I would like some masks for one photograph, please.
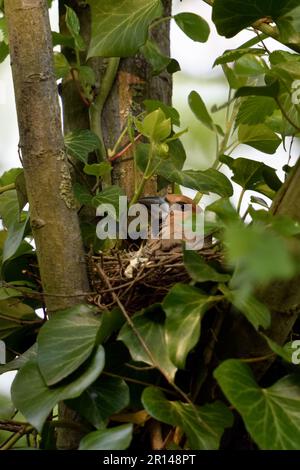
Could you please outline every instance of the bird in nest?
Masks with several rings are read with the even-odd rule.
[[[155,257],[163,254],[181,252],[184,245],[186,249],[199,250],[210,241],[204,235],[203,211],[200,206],[195,204],[189,197],[179,194],[168,194],[165,196],[149,196],[141,198],[138,202],[147,208],[148,214],[147,227],[144,227],[146,235],[139,249],[134,255],[125,273],[128,278],[133,277],[135,270],[142,265],[150,262]]]

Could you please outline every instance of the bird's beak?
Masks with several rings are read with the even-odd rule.
[[[143,204],[150,209],[153,204],[157,204],[161,205],[162,204],[166,204],[167,202],[164,197],[158,196],[149,196],[141,198],[138,201],[138,203]]]

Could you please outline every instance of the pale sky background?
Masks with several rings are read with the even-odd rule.
[[[172,20],[171,33],[172,56],[179,61],[182,71],[175,74],[174,79],[174,85],[173,104],[179,111],[181,115],[181,128],[189,127],[191,132],[183,137],[187,152],[186,168],[203,169],[208,167],[213,160],[215,152],[213,135],[209,136],[207,131],[196,119],[188,108],[187,99],[190,91],[195,90],[203,97],[209,110],[213,104],[221,104],[226,101],[228,92],[225,82],[222,78],[222,71],[220,67],[212,68],[215,59],[227,49],[236,48],[254,35],[245,31],[232,39],[228,40],[217,35],[215,28],[211,21],[211,7],[199,0],[173,0],[173,14],[183,11],[192,11],[204,17],[211,24],[211,36],[206,44],[196,43],[189,39],[177,26]],[[13,88],[9,63],[9,58],[0,67],[0,172],[13,167],[20,166],[18,155],[18,135]],[[281,146],[276,154],[263,157],[265,163],[279,169],[287,162],[287,156]],[[234,153],[237,156],[262,160],[261,153],[247,146],[242,146]],[[0,377],[0,391],[7,393],[14,373],[10,373]],[[54,2],[51,13],[52,30],[57,29],[57,2]],[[279,46],[269,39],[267,43],[270,49]],[[282,170],[277,173],[282,177]],[[238,196],[239,189],[234,199]]]

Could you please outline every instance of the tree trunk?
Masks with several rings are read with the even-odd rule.
[[[130,112],[136,116],[144,110],[143,101],[147,99],[158,99],[167,104],[171,104],[172,88],[172,80],[170,74],[164,72],[157,76],[152,76],[151,67],[141,54],[134,57],[121,60],[118,72],[110,93],[106,101],[102,115],[101,125],[106,148],[112,148],[119,137]],[[80,128],[86,128],[90,126],[88,109],[80,98],[72,80],[65,80],[62,89],[62,95],[65,132]],[[121,186],[129,198],[133,196],[134,186],[134,178],[133,163],[128,152],[121,162],[115,162],[112,174],[112,182]],[[90,8],[75,0],[60,0],[60,31],[65,31],[64,17],[65,13],[65,4],[71,7],[76,11],[81,23],[81,32],[87,44],[89,43],[90,33]],[[170,55],[169,22],[164,22],[151,33],[153,38],[158,44],[164,54]],[[100,58],[91,58],[88,62],[96,74],[97,92],[99,92],[108,61]],[[157,183],[156,178],[146,184],[145,194],[157,194]],[[171,0],[164,0],[164,16],[171,16]],[[72,62],[72,54],[68,53],[68,57]]]
[[[32,229],[35,241],[43,289],[48,313],[70,307],[85,299],[89,287],[85,264],[85,260],[70,175],[65,152],[56,82],[53,67],[53,58],[51,34],[47,4],[47,0],[5,0],[5,12],[8,24],[11,59],[20,137],[20,144],[29,203]],[[74,445],[74,434],[68,430],[62,443],[64,449]]]

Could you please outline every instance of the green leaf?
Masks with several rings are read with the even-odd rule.
[[[243,101],[239,109],[236,119],[236,125],[244,124],[251,125],[259,124],[265,122],[266,118],[272,115],[276,108],[276,103],[272,98],[268,97],[264,97],[249,97]]]
[[[169,181],[173,182],[188,188],[194,189],[202,193],[214,193],[223,197],[227,197],[233,195],[233,189],[230,180],[222,173],[214,169],[209,169],[204,171],[198,170],[188,170],[180,171],[172,164],[162,166],[157,169],[157,173],[165,178]]]
[[[129,405],[129,389],[125,381],[119,378],[101,376],[98,380],[83,392],[80,397],[68,401],[68,406],[70,406],[97,428],[101,427],[109,417],[119,412]]]
[[[80,82],[85,86],[89,85],[90,86],[94,85],[96,81],[96,78],[94,70],[91,67],[87,66],[80,66],[78,70],[78,77]]]
[[[193,280],[197,282],[205,282],[209,281],[218,282],[226,282],[230,279],[230,275],[217,272],[214,268],[209,265],[202,256],[195,252],[191,250],[184,250],[184,261],[185,267],[187,271]]]
[[[162,54],[157,44],[153,40],[148,39],[145,45],[141,47],[141,51],[144,56],[151,65],[153,75],[157,75],[167,68],[171,60],[170,57],[166,56]]]
[[[237,60],[242,57],[246,54],[264,55],[265,51],[262,49],[255,48],[257,49],[252,48],[248,47],[250,48],[241,48],[230,50],[225,51],[223,54],[216,59],[213,66],[225,64],[236,61]]]
[[[250,53],[244,55],[237,60],[234,67],[235,73],[241,76],[254,77],[264,74],[268,71],[266,64],[262,58]]]
[[[201,97],[196,91],[192,91],[189,96],[188,99],[189,105],[191,109],[199,121],[204,125],[211,130],[215,131],[215,127],[212,119]]]
[[[24,237],[25,230],[29,219],[29,213],[22,215],[21,220],[20,219],[19,209],[19,205],[17,193],[14,189],[6,192],[0,196],[0,216],[2,219],[4,225],[8,230],[7,236],[5,242],[3,252],[3,257],[2,262],[6,261],[14,255],[20,246]]]
[[[213,6],[213,11],[212,18],[217,28],[219,34],[228,38],[232,37],[256,21],[266,17],[270,17],[275,21],[287,11],[291,10],[295,6],[297,6],[297,0],[288,1],[276,0],[265,0],[262,2],[258,2],[255,0],[215,0]]]
[[[84,205],[88,205],[92,206],[92,203],[93,197],[90,192],[89,189],[83,186],[78,183],[75,183],[73,187],[73,191],[76,198],[80,204]]]
[[[70,48],[70,49],[74,49],[75,47],[74,38],[70,36],[65,35],[54,31],[52,31],[52,39],[53,45],[54,47],[58,45],[64,46]]]
[[[92,202],[93,206],[97,208],[99,206],[102,204],[108,204],[113,205],[116,210],[116,211],[118,215],[119,204],[119,200],[120,196],[124,196],[124,191],[118,186],[111,186],[94,196]]]
[[[97,0],[89,0],[92,16],[92,33],[91,41],[88,53],[88,58],[96,56],[109,57],[124,57],[133,56],[141,46],[145,44],[148,36],[148,28],[151,22],[156,18],[162,15],[162,6],[160,0],[122,0],[103,0],[100,2]]]
[[[65,21],[68,29],[73,38],[76,38],[80,33],[80,23],[78,18],[77,15],[73,9],[65,5],[66,10]]]
[[[270,128],[263,124],[260,124],[255,126],[239,125],[238,136],[240,142],[250,146],[262,152],[269,154],[274,154],[278,148],[282,141]]]
[[[246,427],[252,438],[262,450],[295,450],[299,449],[300,434],[300,379],[299,375],[293,375],[284,377],[269,388],[260,388],[257,384],[249,367],[237,360],[232,359],[224,362],[215,370],[214,375],[226,397],[242,416]]]
[[[90,153],[100,148],[100,143],[98,138],[92,131],[85,129],[87,130],[79,130],[73,131],[69,133],[64,137],[65,143],[66,148],[70,155],[76,158],[84,163],[87,163],[89,154]]]
[[[81,395],[85,389],[97,379],[104,367],[104,359],[105,355],[103,347],[100,345],[96,351],[88,362],[84,371],[76,378],[72,382],[56,387],[48,388],[44,381],[36,361],[32,360],[28,362],[20,369],[13,382],[11,390],[13,403],[20,412],[25,416],[26,420],[40,432],[41,432],[45,421],[51,411],[59,401],[75,398]]]
[[[129,350],[134,361],[141,362],[155,366],[159,364],[160,367],[172,381],[176,372],[176,368],[169,359],[168,354],[165,336],[164,321],[164,317],[158,306],[153,306],[152,309],[149,309],[141,313],[135,314],[132,319],[135,327],[139,334],[150,351],[154,361],[151,359],[132,329],[128,324],[124,324],[117,339],[123,341]]]
[[[0,63],[4,62],[4,60],[8,57],[9,53],[9,48],[7,44],[3,41],[1,41],[0,44]]]
[[[23,174],[23,169],[21,168],[11,168],[10,170],[6,171],[1,175],[0,180],[0,186],[5,186],[16,182],[17,177],[21,174]]]
[[[247,293],[246,296],[243,292],[237,291],[230,291],[224,287],[222,289],[226,297],[238,310],[244,314],[248,321],[252,324],[255,329],[257,329],[261,326],[265,329],[270,327],[271,321],[271,315],[269,310],[266,305],[265,305],[257,299],[251,294]]]
[[[210,29],[208,23],[200,16],[193,13],[189,13],[183,12],[185,13],[180,13],[174,16],[174,20],[181,30],[190,38],[195,41],[203,43],[207,41],[210,33]]]
[[[281,346],[277,343],[267,336],[261,333],[261,334],[266,341],[271,350],[277,355],[281,357],[284,361],[288,363],[292,363],[292,358],[294,350],[293,350],[292,346],[292,342],[287,343],[283,346]]]
[[[287,279],[291,277],[295,274],[295,263],[293,258],[288,249],[286,242],[275,233],[267,228],[262,223],[254,222],[249,226],[245,226],[239,223],[232,223],[227,225],[225,233],[225,241],[228,259],[232,263],[238,265],[240,280],[237,276],[237,284],[248,283],[254,283],[257,285],[265,284],[274,279]]]
[[[37,343],[33,343],[35,344],[32,346],[22,354],[15,359],[11,361],[6,364],[0,365],[0,374],[2,374],[11,371],[18,370],[22,367],[29,361],[37,357]]]
[[[158,100],[145,100],[144,102],[145,108],[148,113],[150,113],[160,108],[164,113],[166,118],[170,118],[172,122],[173,125],[180,126],[180,116],[177,110],[173,107],[169,106],[162,102]]]
[[[95,316],[97,309],[86,304],[81,304],[65,310],[60,311],[53,315],[49,321],[44,324],[39,333],[37,338],[38,346],[38,364],[42,375],[47,385],[52,386],[68,376],[87,360],[94,348],[98,331],[100,324],[100,318]]]
[[[235,89],[239,89],[239,88],[244,86],[247,82],[247,77],[243,76],[239,76],[235,71],[235,70],[226,64],[223,64],[222,68],[225,76],[228,82],[230,88]]]
[[[112,171],[112,167],[110,163],[106,162],[100,162],[102,163],[86,164],[84,167],[84,172],[88,175],[94,176],[97,177],[101,177],[111,172]]]
[[[139,131],[151,141],[157,142],[161,142],[165,140],[170,136],[171,132],[171,119],[166,117],[164,113],[161,108],[159,108],[147,115],[142,122],[136,120],[136,124]]]
[[[202,293],[199,289],[188,285],[180,284],[176,284],[169,292],[163,301],[162,305],[167,317],[165,328],[166,342],[168,354],[172,362],[179,368],[184,369],[187,355],[199,341],[200,335],[201,322],[204,315],[213,303],[212,298],[207,295]]]
[[[221,198],[216,201],[208,206],[207,209],[208,210],[215,213],[219,218],[222,221],[226,223],[231,222],[235,222],[239,221],[239,216],[236,210],[232,205],[229,199],[227,198]]]
[[[260,191],[261,184],[269,185],[270,189],[276,191],[280,188],[282,183],[277,176],[274,168],[270,167],[259,161],[241,158],[234,159],[225,155],[220,157],[220,161],[228,166],[232,170],[233,174],[232,180],[246,190]]]
[[[160,389],[153,387],[149,387],[144,390],[142,397],[143,404],[147,412],[155,419],[173,426],[180,427],[186,435],[188,440],[188,448],[195,450],[218,450],[220,441],[225,428],[231,427],[233,423],[232,414],[222,403],[218,402],[207,404],[201,407],[177,401],[168,401]]]
[[[14,413],[15,409],[9,397],[6,395],[0,392],[0,419],[2,420],[11,419],[11,418]]]
[[[71,67],[66,57],[62,53],[58,52],[54,52],[54,67],[55,71],[56,79],[59,79],[64,78],[70,73]]]
[[[124,450],[128,448],[132,440],[133,424],[125,424],[109,429],[101,430],[92,432],[85,436],[83,438],[80,443],[79,450]]]
[[[257,96],[261,97],[262,96],[266,97],[277,98],[278,95],[280,90],[280,85],[278,79],[271,84],[272,85],[266,86],[246,86],[239,88],[235,94],[235,98],[243,97],[248,96]]]

